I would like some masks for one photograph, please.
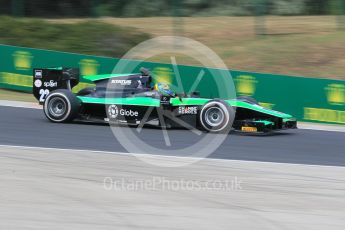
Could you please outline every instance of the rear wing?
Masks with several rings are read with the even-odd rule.
[[[59,89],[66,89],[70,90],[79,83],[79,78],[80,74],[78,68],[66,68],[59,67],[55,68],[37,68],[33,69],[33,93],[34,97],[38,100],[40,104],[43,104],[47,96],[53,91]]]

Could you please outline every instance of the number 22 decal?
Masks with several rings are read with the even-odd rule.
[[[44,102],[46,97],[47,97],[50,92],[48,89],[40,89],[39,93],[40,97],[39,100],[40,102]]]

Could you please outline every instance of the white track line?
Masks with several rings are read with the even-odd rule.
[[[50,151],[48,150],[65,152],[67,151],[84,153],[82,152],[84,152],[104,154],[111,154],[127,156],[131,156],[148,157],[152,158],[153,157],[157,157],[169,159],[194,160],[192,161],[204,159],[218,161],[222,161],[220,162],[227,161],[237,161],[239,162],[243,160],[220,159],[212,158],[201,158],[195,157],[181,156],[163,155],[155,154],[135,153],[120,152],[116,152],[97,150],[93,150],[73,149],[62,148],[42,147],[29,146],[13,145],[1,145],[0,143],[0,148],[10,148],[14,149],[31,150],[39,150]],[[247,162],[251,162],[253,161],[249,161]]]
[[[325,124],[310,123],[304,122],[298,122],[298,127],[299,129],[316,130],[324,131],[341,132],[345,132],[345,125],[341,125]]]
[[[298,122],[298,128],[300,129],[315,130],[324,131],[341,132],[345,132],[345,125],[340,125],[324,124],[314,123],[302,122]],[[4,106],[22,108],[38,109],[42,109],[42,105],[41,107],[38,103],[26,102],[12,101],[4,100],[0,100],[0,106]]]
[[[9,145],[0,145],[0,148],[20,149],[25,150],[35,150],[52,151],[56,151],[67,152],[65,151],[84,153],[89,152],[87,153],[106,154],[112,154],[125,156],[146,157],[151,158],[155,157],[159,158],[168,159],[189,160],[194,162],[196,160],[203,160],[205,159],[213,161],[226,162],[228,161],[241,162],[241,160],[222,159],[210,158],[203,158],[179,156],[164,155],[152,154],[148,154],[120,152],[103,151],[99,150],[94,150],[72,149],[61,148],[39,147],[31,146]],[[247,161],[250,162],[252,161]],[[267,162],[262,162],[265,163]]]
[[[267,165],[284,165],[307,166],[312,167],[335,168],[339,168],[343,169],[345,167],[339,166],[325,165],[305,164],[293,163],[289,163],[258,161],[239,160],[229,159],[207,158],[203,158],[183,156],[162,155],[154,154],[129,153],[123,152],[116,152],[96,150],[70,149],[62,148],[38,147],[30,146],[8,145],[0,145],[0,148],[16,149],[23,150],[36,150],[48,152],[51,151],[55,151],[81,153],[108,154],[122,156],[129,156],[138,157],[138,159],[147,157],[151,159],[153,158],[160,159],[185,161],[186,162],[195,163],[199,161],[210,161],[217,163],[217,162],[222,163],[232,162],[237,163],[256,164]]]
[[[0,100],[0,106],[12,107],[23,108],[37,109],[41,109],[42,108],[38,103],[28,102],[11,101],[5,100]]]

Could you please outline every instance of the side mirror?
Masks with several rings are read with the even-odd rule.
[[[142,68],[141,66],[140,71],[143,76],[150,76],[150,72],[149,69],[147,69],[143,67]]]

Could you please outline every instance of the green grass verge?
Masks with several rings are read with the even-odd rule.
[[[345,61],[345,31],[337,30],[336,17],[332,16],[269,16],[265,18],[266,36],[255,36],[255,17],[192,17],[180,18],[177,26],[175,18],[163,17],[131,18],[101,18],[96,20],[119,26],[130,26],[149,34],[153,37],[167,35],[179,35],[194,39],[206,45],[216,52],[230,69],[291,75],[313,77],[345,79],[344,71]],[[182,64],[199,65],[199,63],[187,57],[177,57],[177,63]],[[62,19],[60,20],[48,20],[54,23],[79,23],[85,19]],[[170,62],[170,54],[164,56],[157,56],[150,61]]]
[[[268,16],[266,20],[266,36],[255,36],[255,17],[196,17],[180,18],[177,25],[177,20],[170,17],[124,18],[74,19],[48,19],[44,20],[28,19],[15,19],[7,17],[0,17],[0,43],[30,47],[106,56],[119,57],[138,43],[150,37],[169,35],[180,35],[194,39],[206,45],[216,52],[230,69],[311,77],[332,78],[345,80],[344,70],[345,62],[345,31],[337,30],[336,18],[332,16],[292,16],[288,17]],[[200,65],[197,61],[185,56],[177,56],[177,64]],[[154,57],[147,61],[166,62],[171,62],[169,54]]]
[[[10,90],[0,89],[0,100],[18,101],[31,102],[37,102],[37,101],[33,96],[31,93],[26,93],[14,91]]]
[[[133,28],[120,26],[98,21],[90,21],[88,20],[72,24],[58,23],[53,24],[43,20],[35,19],[16,19],[9,17],[0,17],[0,43],[10,45],[56,50],[94,55],[117,56],[121,56],[131,48],[137,44],[149,38],[150,36]]]

